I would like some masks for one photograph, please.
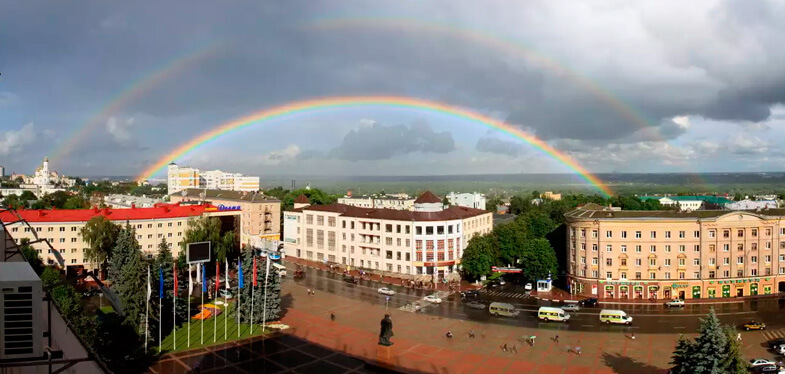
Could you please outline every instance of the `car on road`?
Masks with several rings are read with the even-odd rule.
[[[779,367],[775,364],[770,364],[772,365],[764,365],[756,366],[751,368],[751,372],[756,374],[760,373],[773,374],[785,374],[785,368]]]
[[[749,322],[744,324],[743,327],[746,331],[753,330],[764,330],[766,326],[763,322],[755,321],[751,321]]]
[[[778,338],[770,340],[767,343],[768,347],[774,349],[780,346],[785,345],[785,338]]]
[[[670,307],[684,307],[685,305],[685,301],[680,299],[673,299],[665,303],[665,306]]]
[[[499,285],[505,285],[506,283],[503,278],[499,278],[498,283],[499,281]]]
[[[758,359],[751,359],[749,363],[750,367],[754,367],[766,365],[775,365],[775,362],[766,359],[760,358],[756,358]]]
[[[524,288],[525,288],[526,291],[532,291],[533,287],[532,283],[527,283]]]
[[[780,355],[785,355],[785,345],[781,345],[774,348],[775,352]]]
[[[580,301],[579,304],[584,307],[593,307],[598,305],[598,299],[596,298],[587,298]]]
[[[482,310],[486,309],[486,305],[480,302],[476,301],[471,301],[463,304],[465,306],[472,309]]]
[[[492,302],[489,306],[489,310],[490,314],[496,316],[517,317],[520,313],[520,311],[515,309],[515,308],[512,304],[506,303],[496,302]]]
[[[465,299],[474,298],[480,297],[479,296],[479,291],[477,290],[467,290],[462,292],[461,293],[461,297]]]
[[[391,289],[386,287],[383,287],[378,289],[378,293],[390,296],[394,295],[395,293],[396,292]]]
[[[572,304],[566,304],[561,306],[561,310],[562,309],[565,311],[578,311],[580,310],[580,306],[576,303],[575,304],[571,303]]]
[[[428,302],[438,304],[442,302],[442,300],[434,295],[430,295],[426,296],[422,299]]]

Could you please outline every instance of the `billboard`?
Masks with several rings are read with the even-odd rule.
[[[196,263],[211,262],[211,242],[207,241],[203,242],[188,243],[187,248],[186,255],[187,263]]]

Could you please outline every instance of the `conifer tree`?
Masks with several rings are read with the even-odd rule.
[[[254,292],[253,307],[253,320],[254,324],[261,324],[265,315],[268,322],[279,319],[281,314],[280,277],[278,271],[275,267],[270,266],[269,275],[265,284],[266,265],[266,261],[271,261],[266,257],[257,256],[257,286]],[[240,297],[241,303],[240,308],[241,312],[240,319],[242,323],[251,324],[251,290],[253,283],[253,262],[252,251],[247,251],[242,254],[243,260],[244,287],[241,291]],[[267,309],[266,316],[263,310],[265,306],[264,301],[264,295],[266,289],[267,295],[266,307]]]
[[[693,348],[693,343],[688,340],[681,334],[678,341],[671,360],[670,364],[673,365],[670,372],[674,374],[687,374],[692,373],[693,369],[692,368],[690,359]]]
[[[742,356],[740,342],[736,340],[737,330],[730,326],[724,326],[724,330],[727,342],[725,352],[722,363],[722,372],[729,374],[743,374],[748,373],[748,364]]]
[[[124,318],[123,323],[131,327],[141,335],[144,331],[140,329],[144,322],[144,315],[146,308],[147,286],[147,267],[142,258],[142,254],[136,238],[135,228],[127,224],[120,230],[116,244],[112,251],[111,263],[115,273],[114,288],[120,301]],[[151,273],[151,282],[153,276]]]
[[[713,309],[711,309],[707,317],[701,320],[701,324],[699,330],[699,336],[695,339],[694,348],[691,356],[694,364],[694,372],[697,374],[721,373],[722,363],[722,356],[724,355],[727,343],[727,337]]]

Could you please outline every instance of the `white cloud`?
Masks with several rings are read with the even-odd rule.
[[[8,155],[12,153],[21,151],[26,146],[33,143],[36,137],[33,123],[27,123],[18,130],[10,130],[5,132],[0,139],[0,154],[4,155]]]
[[[114,142],[119,143],[126,143],[131,140],[131,134],[129,130],[133,125],[135,121],[132,117],[124,121],[119,121],[114,117],[110,117],[106,123],[106,129],[107,133],[111,136]]]
[[[690,122],[690,118],[687,116],[676,116],[672,118],[672,122],[681,126],[685,130],[689,128],[691,123]]]
[[[262,155],[259,161],[263,164],[268,165],[276,165],[284,162],[289,161],[296,159],[301,152],[300,147],[296,145],[288,145],[285,149],[273,151],[269,153]]]

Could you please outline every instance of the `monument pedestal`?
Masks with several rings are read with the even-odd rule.
[[[393,350],[393,346],[389,346],[377,345],[377,361],[380,365],[384,366],[392,364]]]

